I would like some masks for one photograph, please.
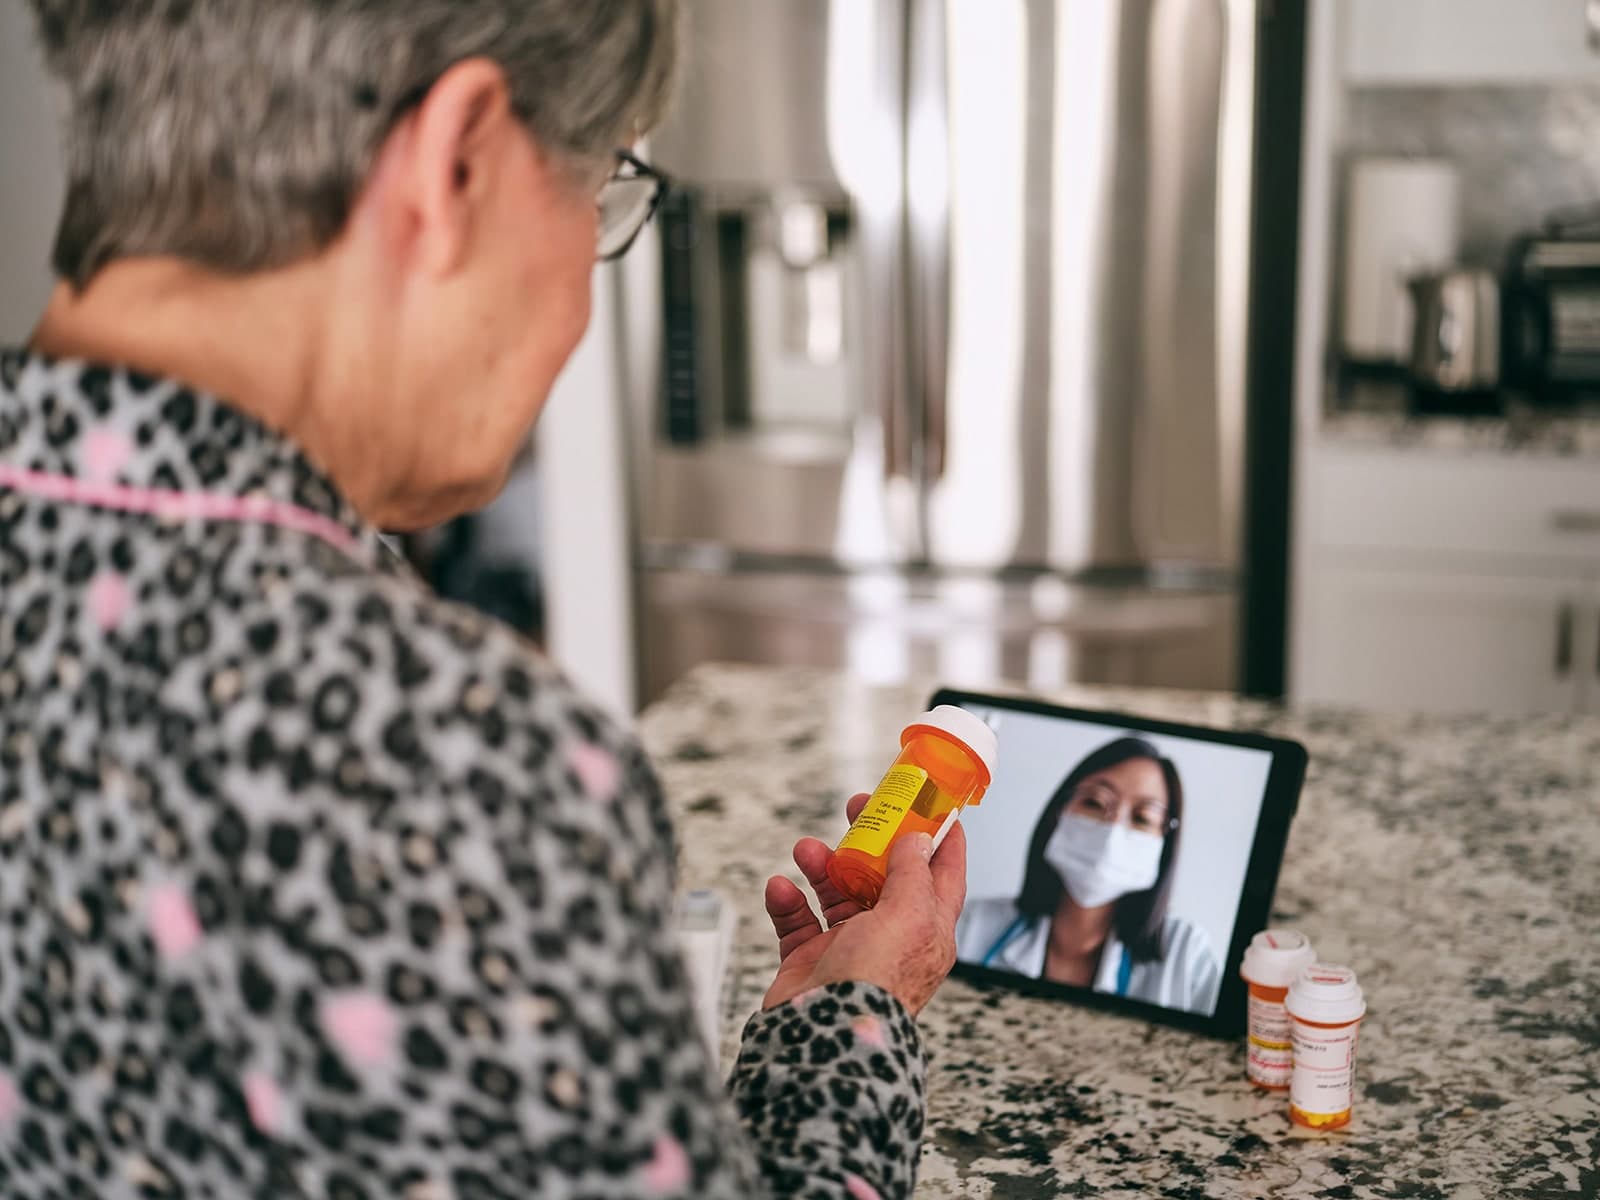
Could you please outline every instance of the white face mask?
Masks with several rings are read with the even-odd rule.
[[[1082,907],[1093,908],[1113,902],[1123,896],[1152,888],[1158,877],[1164,838],[1157,834],[1135,831],[1120,823],[1109,824],[1087,816],[1069,813],[1062,816],[1044,849],[1044,860],[1057,872],[1071,898]]]

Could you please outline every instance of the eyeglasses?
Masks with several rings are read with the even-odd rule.
[[[626,253],[659,207],[670,185],[667,176],[626,151],[617,150],[618,167],[602,187],[597,200],[599,212],[599,229],[597,255],[599,261],[614,261]]]
[[[1135,831],[1164,835],[1178,828],[1178,820],[1170,817],[1166,808],[1151,803],[1135,801],[1129,806],[1110,788],[1080,785],[1072,794],[1066,807],[1067,811],[1109,824],[1122,823]]]

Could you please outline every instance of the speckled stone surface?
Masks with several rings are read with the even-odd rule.
[[[1086,690],[1065,695],[1071,702],[1199,723],[1259,728],[1305,742],[1311,769],[1280,882],[1274,919],[1309,932],[1324,957],[1358,969],[1371,1006],[1362,1034],[1355,1125],[1342,1135],[1298,1135],[1281,1101],[1253,1092],[1244,1081],[1242,1047],[952,979],[921,1017],[934,1065],[918,1197],[1431,1198],[1461,1200],[1600,1196],[1600,721],[1573,717],[1381,719],[1333,712],[1288,713],[1227,698]],[[709,667],[690,675],[644,716],[643,729],[679,818],[684,884],[722,888],[742,912],[724,1054],[768,983],[777,958],[759,901],[766,875],[792,869],[788,848],[802,834],[838,837],[845,795],[872,786],[893,752],[899,727],[920,709],[931,688],[870,689],[835,675],[791,670]]]
[[[1319,435],[1326,441],[1363,446],[1403,448],[1444,453],[1488,453],[1543,458],[1600,458],[1600,416],[1586,410],[1584,414],[1567,416],[1523,412],[1501,417],[1416,416],[1398,412],[1344,412],[1325,414]]]

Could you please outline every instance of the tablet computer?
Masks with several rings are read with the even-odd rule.
[[[981,802],[960,814],[968,842],[968,898],[957,929],[959,973],[1219,1036],[1238,1036],[1245,1028],[1245,986],[1237,971],[1250,938],[1267,925],[1280,864],[1305,772],[1306,754],[1300,744],[1257,734],[1218,730],[945,689],[931,703],[959,705],[984,719],[998,734],[997,773]]]

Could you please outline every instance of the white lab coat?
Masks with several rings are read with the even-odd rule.
[[[1220,966],[1204,931],[1191,922],[1169,915],[1165,920],[1162,936],[1163,954],[1158,961],[1132,963],[1127,996],[1166,1007],[1210,1015],[1215,1009],[1220,983]],[[958,958],[963,962],[981,966],[1019,914],[1011,898],[995,897],[969,900],[957,926]],[[1042,976],[1048,943],[1049,917],[1032,917],[992,956],[987,966],[1036,978]],[[1113,931],[1108,937],[1093,983],[1093,991],[1115,994],[1125,948]]]

